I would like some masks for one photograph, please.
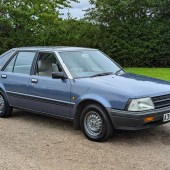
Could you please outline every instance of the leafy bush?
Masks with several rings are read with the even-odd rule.
[[[4,0],[0,2],[0,53],[1,53],[13,47],[22,46],[38,46],[42,45],[55,46],[77,46],[97,48],[103,51],[110,56],[121,65],[128,67],[134,66],[139,67],[170,67],[170,1],[168,0],[90,0],[94,7],[88,10],[87,10],[85,19],[77,20],[69,16],[68,19],[64,20],[59,17],[59,11],[55,8],[69,6],[69,2],[77,0],[63,1],[65,0],[55,1],[51,0],[48,4],[46,0],[36,1],[23,0],[16,1]]]

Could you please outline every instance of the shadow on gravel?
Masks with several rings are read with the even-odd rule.
[[[18,119],[25,121],[26,122],[28,122],[34,124],[36,124],[36,126],[40,126],[41,127],[42,125],[44,129],[44,127],[51,128],[55,128],[72,130],[73,124],[72,122],[66,120],[62,120],[52,117],[38,114],[30,112],[22,111],[18,110],[14,110],[13,114],[11,118],[19,120]]]
[[[123,131],[119,130],[115,132],[114,136],[108,141],[114,144],[118,142],[126,144],[133,146],[146,145],[144,146],[149,145],[149,147],[152,143],[152,145],[156,145],[161,143],[165,145],[170,145],[170,126],[165,125],[163,126],[159,126],[151,129],[147,129],[139,131]]]
[[[111,139],[107,141],[107,143],[114,144],[122,144],[132,146],[149,145],[154,144],[152,145],[160,144],[160,143],[164,145],[170,145],[170,122],[169,125],[165,125],[156,127],[151,129],[147,129],[139,131],[124,131],[118,130],[116,131]],[[76,134],[81,134],[81,132],[79,131],[73,130],[73,123],[68,121],[62,120],[56,118],[40,115],[34,113],[16,110],[15,109],[14,114],[11,118],[13,119],[20,120],[34,124],[37,126],[45,128],[52,128],[50,129],[56,128],[59,130],[65,130],[75,135]],[[83,135],[81,136],[85,138]]]

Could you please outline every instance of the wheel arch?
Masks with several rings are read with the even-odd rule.
[[[99,105],[105,110],[108,115],[108,116],[110,120],[109,112],[108,114],[107,108],[106,110],[107,104],[105,103],[103,103],[99,101],[94,99],[87,98],[82,100],[78,103],[77,103],[74,109],[74,114],[75,112],[74,117],[74,129],[78,129],[76,130],[80,129],[80,120],[81,114],[83,110],[87,105],[91,104],[95,104]]]

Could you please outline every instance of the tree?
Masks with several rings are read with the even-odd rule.
[[[162,0],[91,0],[91,3],[94,7],[87,10],[86,19],[91,22],[101,26],[99,27],[102,31],[103,38],[101,38],[102,43],[101,48],[114,58],[117,61],[125,66],[170,66],[170,47],[169,40],[170,17],[170,13],[169,9],[170,5],[170,1],[168,0],[160,1]]]
[[[8,36],[13,41],[13,45],[11,46],[18,46],[39,45],[44,45],[46,44],[48,35],[51,29],[53,30],[55,26],[54,25],[62,19],[59,16],[59,9],[63,8],[64,7],[69,7],[70,2],[73,1],[77,2],[77,0],[50,0],[52,1],[44,0],[31,0],[33,1],[27,0],[18,0],[14,1],[8,0],[1,0],[0,3],[0,21],[2,24],[5,29],[6,27],[6,34],[1,28],[0,32],[1,38],[5,37],[7,38],[5,42],[8,44]],[[4,47],[0,47],[0,51],[4,51]]]

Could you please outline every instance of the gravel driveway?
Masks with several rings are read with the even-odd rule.
[[[42,170],[56,170],[61,169],[65,170],[70,169],[90,169],[105,170],[114,169],[119,170],[123,169],[128,170],[139,169],[154,170],[170,170],[170,123],[166,125],[143,131],[137,132],[132,132],[118,131],[112,139],[104,143],[97,143],[87,140],[81,132],[73,130],[72,123],[31,113],[27,113],[22,111],[15,111],[13,116],[7,119],[0,119],[0,170]]]

